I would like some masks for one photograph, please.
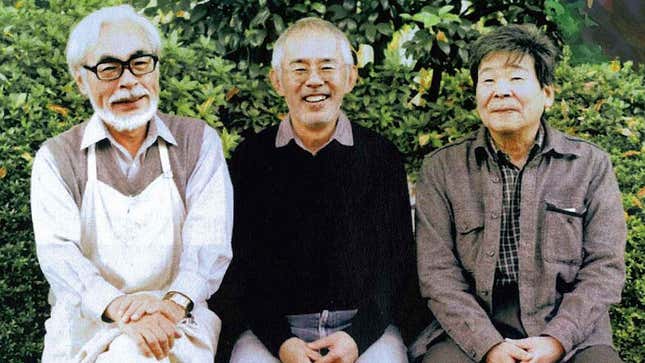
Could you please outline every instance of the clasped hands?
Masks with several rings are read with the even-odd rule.
[[[135,341],[142,354],[148,357],[154,357],[159,360],[167,357],[174,344],[174,339],[181,337],[181,334],[177,328],[177,324],[185,315],[184,310],[174,302],[162,300],[152,295],[144,294],[123,295],[113,300],[108,306],[104,315],[113,321],[117,322],[122,332]]]
[[[559,361],[564,354],[564,350],[560,342],[555,338],[548,336],[538,336],[522,339],[506,339],[489,350],[486,356],[485,363],[554,363]]]
[[[339,331],[322,338],[311,343],[307,343],[300,338],[294,337],[287,340],[281,345],[279,353],[280,361],[284,363],[354,363],[358,357],[358,349],[356,344],[352,337],[343,331]],[[322,349],[327,349],[328,353],[323,356],[318,351]]]

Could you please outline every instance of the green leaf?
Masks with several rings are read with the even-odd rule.
[[[314,10],[320,14],[325,14],[326,10],[326,6],[320,3],[316,2],[314,3],[312,3],[311,6]]]
[[[447,5],[442,7],[438,10],[438,14],[440,15],[443,15],[451,11],[451,10],[455,7],[451,5]]]
[[[441,50],[444,54],[449,55],[450,51],[450,45],[447,43],[442,42],[438,41],[436,43]]]
[[[434,14],[425,12],[415,14],[412,18],[412,19],[418,22],[421,22],[424,26],[424,28],[430,29],[441,22],[441,18],[438,16]]]

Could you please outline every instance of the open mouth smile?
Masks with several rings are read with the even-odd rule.
[[[320,94],[318,95],[312,95],[304,97],[303,98],[304,101],[310,103],[319,103],[324,101],[329,98],[329,95],[324,95]]]

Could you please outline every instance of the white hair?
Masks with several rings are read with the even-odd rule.
[[[140,27],[143,31],[152,48],[152,52],[158,55],[161,49],[161,38],[157,27],[149,20],[145,17],[139,14],[129,5],[119,5],[121,6],[106,7],[93,12],[81,20],[75,27],[70,34],[67,44],[66,51],[67,65],[73,78],[82,66],[87,53],[97,44],[101,29],[104,25],[125,22],[129,22]]]
[[[277,70],[281,68],[281,63],[284,57],[284,48],[288,38],[294,35],[308,32],[320,34],[329,34],[333,36],[338,40],[342,57],[345,64],[354,65],[350,43],[346,35],[332,23],[322,19],[314,17],[307,17],[297,21],[286,29],[279,37],[274,44],[271,63],[272,67]]]

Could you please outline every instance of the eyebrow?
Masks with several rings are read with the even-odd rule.
[[[339,62],[335,59],[331,58],[325,58],[321,59],[314,59],[313,62],[328,63],[337,63]],[[289,62],[290,65],[294,64],[305,63],[310,63],[311,60],[309,59],[296,59]]]
[[[101,63],[112,62],[121,62],[123,61],[120,59],[111,55],[102,55],[97,63],[97,64]],[[142,50],[138,50],[133,53],[129,55],[129,57],[125,60],[123,60],[124,61],[131,59],[135,57],[143,55],[148,54],[151,54]]]
[[[506,63],[505,66],[520,70],[527,71],[529,71],[529,69],[518,64],[514,63]],[[478,73],[482,73],[495,69],[495,67],[484,67],[486,68],[482,68]]]

